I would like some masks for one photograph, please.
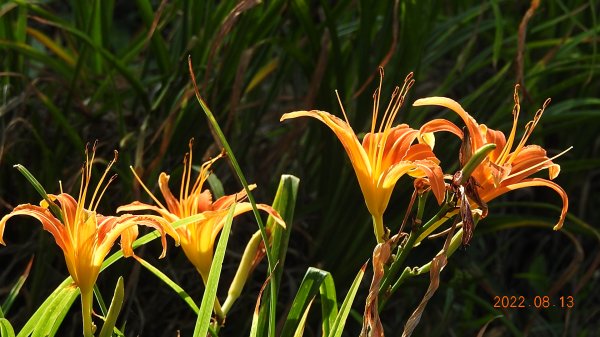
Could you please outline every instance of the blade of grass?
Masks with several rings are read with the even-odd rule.
[[[11,307],[15,299],[28,277],[32,266],[33,260],[33,256],[28,263],[25,270],[11,289],[7,297],[4,302],[0,308],[0,318],[4,317]]]
[[[335,285],[333,278],[329,274],[329,277],[325,277],[319,289],[320,295],[322,315],[322,324],[323,336],[329,335],[331,328],[335,323],[336,318],[338,314],[338,308]]]
[[[123,277],[119,276],[112,300],[104,323],[100,332],[99,337],[111,337],[114,328],[120,311],[122,307],[124,299],[124,284]]]
[[[53,214],[62,222],[63,220],[62,210],[50,199],[47,193],[39,182],[24,166],[20,164],[13,165],[29,182],[48,204]]]
[[[275,268],[274,273],[269,275],[268,280],[276,285],[278,290],[283,271],[283,267],[285,260],[289,238],[292,228],[294,211],[298,189],[299,179],[290,175],[282,175],[273,204],[273,208],[281,215],[286,224],[286,228],[276,225],[273,219],[269,218],[267,222],[267,228],[271,229],[272,237],[272,255],[278,257],[278,268]],[[264,336],[269,333],[264,330],[268,329],[267,325],[270,303],[268,297],[263,303],[258,302],[259,306],[256,316],[253,319],[250,336]]]
[[[38,308],[36,311],[29,319],[18,334],[17,337],[25,337],[30,335],[34,330],[39,322],[41,318],[48,309],[48,308],[52,306],[54,302],[63,292],[63,290],[70,287],[75,289],[74,287],[72,278],[69,277],[63,281],[46,299]],[[68,295],[73,297],[73,301],[76,297],[78,293],[78,291]]]
[[[253,212],[261,233],[262,238],[265,243],[265,252],[267,257],[268,267],[268,274],[272,275],[275,261],[273,259],[272,253],[268,243],[268,236],[257,207],[256,202],[238,162],[221,129],[213,114],[201,96],[198,88],[192,66],[191,55],[188,59],[189,72],[191,77],[197,99],[207,117],[212,128],[219,138],[215,140],[223,146],[239,180],[243,186],[245,191],[252,206]],[[277,299],[277,287],[272,282],[270,288],[269,332],[268,337],[275,337],[275,315]]]
[[[13,328],[8,320],[4,318],[0,318],[0,337],[15,337],[15,333]]]
[[[222,266],[227,245],[236,204],[234,203],[231,207],[228,213],[216,248],[209,275],[201,303],[200,310],[198,314],[193,335],[195,337],[203,337],[207,335],[215,302],[219,279],[220,279]]]
[[[349,289],[347,294],[342,304],[328,335],[328,337],[341,337],[349,314],[354,300],[365,272],[367,266],[366,262],[361,268],[357,274],[352,284]]]
[[[333,307],[337,307],[335,295],[335,287],[333,284],[333,279],[330,273],[311,266],[307,271],[300,285],[292,304],[281,333],[280,337],[293,337],[307,308],[318,293],[322,290],[325,297],[321,300],[325,302],[330,301],[335,303],[328,307],[330,308],[326,320],[328,321],[333,317],[330,317],[333,311]],[[333,285],[333,295],[329,291]],[[324,287],[324,283],[329,283]],[[337,313],[332,316],[335,317]]]
[[[301,337],[304,335],[304,331],[306,323],[306,322],[309,312],[314,300],[314,296],[313,298],[309,303],[304,312],[299,322],[296,330],[293,336],[294,337]]]
[[[54,299],[45,309],[34,327],[32,337],[39,337],[54,336],[74,302],[80,293],[78,288],[74,285],[68,285],[59,291]]]
[[[189,294],[181,287],[158,269],[151,264],[140,257],[136,257],[136,259],[141,265],[147,269],[156,276],[164,283],[176,292],[180,298],[181,297],[196,314],[200,313],[197,304],[193,300]]]
[[[277,267],[274,273],[272,283],[273,281],[278,289],[283,271],[290,236],[292,228],[295,207],[299,184],[300,180],[296,177],[292,175],[282,175],[279,184],[272,206],[280,215],[286,224],[285,228],[276,224],[273,218],[269,217],[266,226],[271,230],[272,240],[272,249],[271,247],[272,256],[277,259]]]

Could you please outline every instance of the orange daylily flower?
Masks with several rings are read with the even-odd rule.
[[[151,210],[157,212],[167,221],[172,222],[194,215],[203,214],[204,219],[175,229],[180,237],[180,243],[186,256],[195,267],[206,285],[213,257],[214,243],[223,226],[230,207],[235,204],[234,217],[241,214],[252,210],[251,204],[243,201],[247,196],[244,190],[233,195],[226,195],[213,202],[211,192],[207,189],[203,190],[203,186],[210,174],[209,170],[212,164],[223,155],[219,155],[215,158],[204,163],[201,167],[200,172],[193,185],[191,185],[192,159],[192,151],[193,139],[189,143],[190,151],[184,158],[184,169],[180,189],[179,199],[175,198],[168,186],[170,176],[163,172],[159,176],[159,188],[166,202],[166,207],[161,203],[143,183],[136,173],[132,169],[137,179],[146,191],[158,206],[143,203],[138,201],[119,207],[117,212],[126,211]],[[263,204],[257,204],[257,208],[266,212],[274,218],[276,222],[285,227],[285,223],[279,214],[270,206]],[[257,185],[250,185],[252,190]]]
[[[443,201],[445,189],[442,170],[439,166],[439,161],[435,156],[427,142],[427,138],[419,139],[423,143],[413,144],[420,132],[411,128],[406,123],[391,127],[404,101],[406,94],[413,84],[412,73],[407,76],[402,88],[396,87],[382,119],[381,124],[377,127],[377,122],[383,73],[380,69],[381,75],[379,87],[374,94],[374,102],[371,128],[370,132],[366,134],[361,144],[352,128],[341,103],[345,121],[326,112],[317,110],[286,113],[281,117],[281,121],[293,118],[306,116],[315,118],[326,124],[335,134],[341,142],[347,153],[354,169],[368,209],[373,217],[375,234],[378,242],[384,242],[386,236],[383,224],[383,214],[388,204],[395,185],[401,176],[405,174],[418,178],[427,177],[431,188],[439,203]]]
[[[27,215],[35,218],[41,222],[44,229],[52,234],[56,242],[63,252],[68,270],[75,283],[79,288],[81,292],[84,327],[84,336],[92,336],[93,325],[91,319],[93,288],[99,274],[102,263],[117,239],[139,224],[157,229],[161,234],[163,249],[161,257],[165,256],[166,246],[165,232],[177,236],[168,223],[158,216],[135,215],[125,214],[118,217],[112,216],[103,216],[96,211],[100,201],[109,184],[116,176],[111,177],[104,187],[100,188],[108,172],[117,159],[117,151],[113,160],[109,163],[92,196],[88,202],[88,189],[91,177],[96,145],[94,146],[90,157],[86,146],[86,161],[82,171],[82,179],[77,201],[71,195],[62,192],[58,195],[48,194],[49,200],[60,208],[60,215],[53,214],[47,201],[42,199],[40,206],[28,204],[19,205],[9,214],[4,216],[0,221],[0,244],[6,245],[2,239],[5,225],[9,218],[18,215]],[[122,239],[121,245],[126,256],[132,254],[131,242]]]
[[[465,123],[469,134],[470,144],[470,155],[483,145],[492,143],[496,144],[496,148],[488,154],[487,159],[475,169],[472,175],[479,186],[478,192],[483,201],[487,202],[509,191],[532,186],[543,186],[551,188],[558,193],[562,200],[563,206],[559,220],[553,229],[558,230],[562,227],[568,208],[568,198],[565,191],[557,184],[551,181],[560,173],[560,166],[551,161],[569,150],[569,149],[552,158],[548,158],[545,150],[537,145],[525,145],[527,140],[538,123],[551,99],[546,100],[541,108],[536,113],[533,120],[526,124],[525,133],[517,144],[515,140],[520,107],[517,84],[514,94],[513,125],[508,138],[501,131],[493,130],[482,124],[478,124],[458,103],[451,99],[443,97],[432,97],[416,100],[414,106],[436,105],[446,107],[457,113]],[[420,131],[424,134],[430,134],[436,131],[448,131],[463,139],[463,133],[459,127],[446,120],[435,120],[423,125]],[[528,178],[532,175],[547,168],[550,180],[538,178]]]

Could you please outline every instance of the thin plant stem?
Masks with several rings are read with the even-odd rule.
[[[377,240],[377,244],[385,242],[384,234],[385,232],[383,221],[383,217],[381,216],[375,216],[371,217],[373,218],[374,232]]]
[[[84,337],[93,337],[93,327],[92,316],[91,311],[92,313],[93,297],[93,291],[85,291],[81,290],[82,315],[83,327],[83,333]]]
[[[400,252],[398,256],[390,267],[385,278],[380,287],[380,292],[384,295],[379,307],[379,312],[384,308],[387,299],[398,289],[390,286],[404,263],[408,255],[416,243],[418,238],[423,230],[442,219],[451,208],[449,204],[444,202],[437,214],[432,217],[429,221],[421,227],[415,226],[411,232],[405,244],[399,248]],[[417,212],[415,222],[419,223],[424,210],[423,211],[426,195],[420,195],[417,208]],[[398,283],[397,281],[393,283]]]

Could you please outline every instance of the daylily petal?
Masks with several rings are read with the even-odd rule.
[[[0,221],[0,244],[4,245],[3,236],[5,225],[9,218],[18,215],[27,215],[35,218],[42,223],[43,229],[51,233],[55,239],[56,242],[62,250],[65,250],[68,245],[68,235],[65,228],[58,219],[55,218],[49,210],[43,207],[29,204],[23,204],[14,208],[12,212],[4,216]]]
[[[132,203],[118,207],[116,213],[145,210],[149,210],[154,211],[160,214],[164,218],[168,220],[169,222],[173,222],[179,220],[179,217],[162,208],[156,206],[143,203],[138,201],[131,202]]]
[[[242,190],[235,194],[231,195],[227,195],[223,196],[213,203],[210,209],[216,211],[219,210],[227,209],[234,203],[243,200],[247,199],[247,194],[245,189]],[[250,190],[250,191],[254,190],[257,186],[256,184],[251,184],[247,186]]]
[[[420,106],[433,105],[442,106],[452,110],[460,116],[463,120],[469,131],[470,137],[473,144],[473,150],[478,150],[483,144],[484,146],[484,141],[480,132],[478,124],[462,107],[459,103],[449,98],[443,97],[429,97],[427,98],[419,99],[413,103],[413,106]]]
[[[558,230],[562,228],[566,214],[568,210],[568,198],[566,193],[562,187],[555,183],[551,181],[545,179],[537,178],[532,178],[530,179],[525,179],[520,182],[505,186],[494,189],[490,191],[484,195],[482,195],[482,199],[487,202],[509,191],[527,187],[542,186],[548,187],[552,189],[558,193],[562,200],[563,205],[560,218],[558,222],[554,227],[554,230]]]
[[[425,123],[421,127],[419,131],[422,134],[433,133],[442,131],[449,132],[457,136],[461,139],[463,139],[463,133],[461,129],[453,123],[445,119],[435,119]]]
[[[104,219],[100,219],[101,221],[97,226],[107,233],[106,234],[101,242],[99,241],[95,257],[95,262],[102,262],[110,250],[114,243],[124,232],[133,227],[139,225],[147,226],[158,230],[161,236],[161,241],[163,248],[160,258],[164,257],[166,252],[166,245],[165,228],[169,227],[168,223],[160,217],[152,216],[126,214],[116,218],[112,217]],[[131,230],[125,235],[132,235]],[[175,238],[179,238],[177,234],[174,234]],[[124,253],[129,249],[126,247]]]
[[[445,183],[443,177],[443,172],[441,168],[435,162],[428,160],[418,160],[420,161],[415,161],[415,163],[419,169],[423,171],[427,177],[433,193],[437,200],[439,205],[441,205],[445,197]]]
[[[411,147],[404,158],[405,161],[411,161],[427,159],[439,163],[439,160],[435,156],[430,146],[426,144],[416,144],[411,146]]]
[[[167,207],[171,213],[179,217],[183,216],[180,211],[180,207],[179,202],[173,195],[169,188],[168,183],[170,176],[163,172],[159,176],[159,188],[167,204]]]
[[[392,131],[386,142],[386,147],[388,150],[384,152],[384,161],[382,165],[384,168],[394,163],[404,160],[406,156],[408,151],[412,148],[411,145],[414,141],[418,135],[418,131],[407,127],[403,128],[392,128]],[[388,146],[388,143],[391,143],[391,146]]]
[[[402,161],[390,167],[384,175],[380,179],[377,185],[386,188],[392,188],[396,183],[400,177],[409,172],[417,167],[414,162],[408,161]]]
[[[485,136],[487,145],[491,143],[496,144],[496,148],[488,155],[491,161],[495,162],[500,156],[506,144],[506,139],[504,134],[500,131],[495,130],[488,128],[486,128]]]
[[[335,116],[323,111],[314,110],[310,111],[299,111],[283,114],[280,120],[282,121],[288,119],[307,116],[315,118],[326,124],[336,135],[344,147],[357,174],[362,174],[367,175],[371,173],[371,168],[369,164],[369,160],[367,154],[361,145],[351,127],[345,122]]]
[[[139,234],[138,227],[134,226],[123,231],[121,235],[120,241],[121,245],[121,249],[125,257],[130,257],[135,256],[133,249],[133,243],[137,238]]]
[[[207,189],[200,193],[198,198],[196,202],[198,207],[197,211],[200,212],[211,210],[212,201],[212,196],[211,191]]]
[[[78,205],[76,200],[70,195],[66,193],[62,193],[58,195],[48,194],[49,198],[54,201],[58,201],[62,211],[65,218],[65,223],[71,223],[74,221],[76,214]]]

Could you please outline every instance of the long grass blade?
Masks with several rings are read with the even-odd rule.
[[[359,288],[361,282],[363,278],[367,264],[365,263],[361,268],[357,274],[352,284],[349,289],[332,326],[331,325],[330,333],[326,336],[331,337],[341,337],[349,314],[354,300]]]
[[[11,289],[9,293],[4,302],[0,308],[0,318],[3,318],[10,309],[20,291],[28,277],[31,270],[32,265],[33,261],[33,256],[28,263],[25,270]]]
[[[174,281],[158,269],[148,262],[140,257],[136,257],[136,260],[144,267],[160,279],[164,283],[170,287],[178,296],[182,298],[185,303],[197,314],[199,313],[199,309],[197,305],[186,291]]]
[[[228,242],[236,204],[233,204],[228,212],[215,252],[211,266],[209,276],[206,285],[205,291],[202,298],[200,309],[197,318],[193,336],[196,337],[203,337],[207,335],[209,327],[217,292],[218,284],[220,278],[223,261]]]
[[[0,318],[0,337],[15,337],[15,333],[13,328],[9,321],[8,320],[4,318]]]
[[[111,337],[114,328],[116,324],[117,319],[122,307],[124,299],[124,283],[123,278],[124,277],[120,276],[117,281],[112,301],[110,306],[104,323],[100,332],[99,337]]]
[[[50,199],[47,193],[43,187],[39,182],[24,166],[20,164],[13,165],[28,181],[40,195],[48,204],[53,214],[62,222],[63,220],[62,210]]]
[[[298,328],[302,318],[307,308],[315,297],[323,290],[323,294],[322,301],[332,301],[336,303],[335,292],[333,289],[333,294],[330,290],[333,285],[333,280],[330,273],[311,266],[307,271],[292,303],[281,333],[280,337],[293,337]],[[329,321],[333,312],[333,307],[337,307],[337,303],[327,306],[328,310],[326,320]]]
[[[188,62],[189,70],[197,100],[201,106],[207,117],[212,128],[217,135],[218,139],[216,139],[224,148],[238,178],[243,186],[245,191],[252,206],[253,212],[261,233],[262,238],[265,243],[265,249],[268,265],[268,273],[272,275],[275,262],[273,259],[272,253],[268,243],[269,242],[267,233],[257,207],[256,202],[245,177],[231,148],[212,112],[201,96],[195,79],[195,75],[193,71],[191,57],[188,57]],[[277,299],[277,287],[272,282],[269,288],[270,292],[269,327],[268,337],[274,337],[275,333],[275,315]]]

